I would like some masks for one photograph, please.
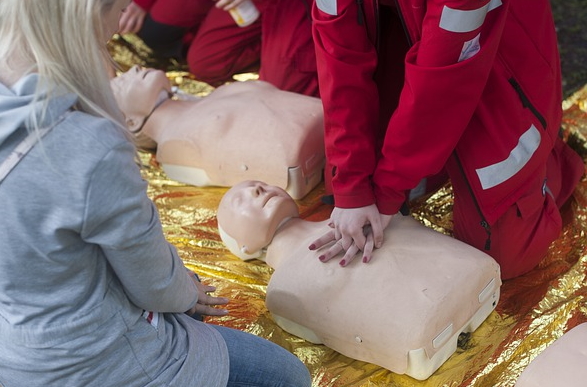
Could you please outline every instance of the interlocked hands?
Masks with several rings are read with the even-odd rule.
[[[383,231],[389,224],[391,220],[391,215],[380,214],[375,204],[363,207],[347,209],[335,207],[331,215],[329,225],[333,229],[311,243],[310,250],[320,249],[330,243],[335,242],[319,258],[323,263],[344,252],[343,257],[340,262],[341,267],[347,266],[357,256],[359,252],[362,252],[362,261],[367,264],[371,259],[372,253],[375,248],[381,247],[383,240]]]

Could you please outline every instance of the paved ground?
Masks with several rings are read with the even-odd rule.
[[[587,84],[587,0],[551,0],[556,26],[557,24],[558,35],[561,57],[561,63],[563,74],[563,90],[566,97],[578,89]]]

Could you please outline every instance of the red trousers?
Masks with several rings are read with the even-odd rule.
[[[215,2],[211,0],[168,0],[156,2],[150,10],[150,16],[156,22],[184,28],[189,31],[186,38],[188,44],[187,59],[190,71],[199,79],[215,86],[231,80],[234,74],[258,70],[259,78],[268,82],[283,90],[291,91],[318,97],[318,87],[314,48],[311,33],[311,17],[310,12],[311,0],[254,0],[261,14],[258,21],[247,27],[238,27],[229,13],[214,6]]]
[[[551,243],[559,237],[562,227],[560,208],[570,197],[585,170],[583,159],[560,139],[556,144],[544,169],[536,174],[531,190],[517,202],[494,224],[490,226],[490,237],[480,223],[481,218],[464,180],[456,175],[451,176],[454,193],[454,201],[453,216],[455,237],[491,255],[500,265],[502,278],[507,279],[519,276],[533,269],[545,257]],[[489,237],[489,250],[486,245]]]

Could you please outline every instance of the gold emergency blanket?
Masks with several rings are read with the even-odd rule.
[[[224,248],[217,231],[216,208],[226,188],[199,188],[178,183],[167,178],[157,164],[153,154],[142,151],[143,173],[149,184],[149,194],[158,207],[166,236],[178,249],[187,266],[199,273],[205,283],[217,286],[216,294],[230,298],[229,315],[221,318],[208,318],[207,322],[240,329],[264,337],[290,350],[307,365],[313,377],[313,387],[368,386],[372,387],[413,386],[431,387],[444,386],[512,386],[528,363],[557,338],[576,325],[587,321],[587,252],[586,247],[587,181],[583,180],[576,190],[567,223],[559,239],[552,244],[548,255],[535,270],[522,277],[504,282],[498,307],[479,328],[464,340],[460,341],[456,352],[426,381],[418,381],[407,376],[395,374],[380,367],[346,357],[322,345],[315,345],[288,334],[276,325],[264,304],[265,291],[272,271],[265,263],[256,260],[244,262],[232,255]],[[417,202],[412,214],[425,224],[450,235],[452,198],[451,187],[446,186],[433,196]],[[587,86],[565,101],[564,132],[576,149],[587,154],[584,137],[587,133]],[[328,217],[331,207],[321,204],[320,198],[323,193],[323,186],[319,186],[299,203],[302,217],[312,220],[322,220]],[[207,93],[184,73],[168,72],[169,78],[187,93]],[[385,307],[385,299],[381,299],[381,307]]]

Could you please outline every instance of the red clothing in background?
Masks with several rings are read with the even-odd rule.
[[[261,14],[260,18],[250,26],[240,27],[236,24],[228,12],[214,7],[215,1],[209,0],[134,0],[138,5],[149,11],[151,18],[158,23],[185,28],[187,33],[183,40],[187,47],[186,59],[190,70],[198,79],[215,86],[231,80],[234,74],[258,70],[260,79],[268,81],[280,89],[318,97],[318,86],[315,61],[315,55],[311,33],[311,17],[310,13],[312,0],[258,0],[254,1]]]

